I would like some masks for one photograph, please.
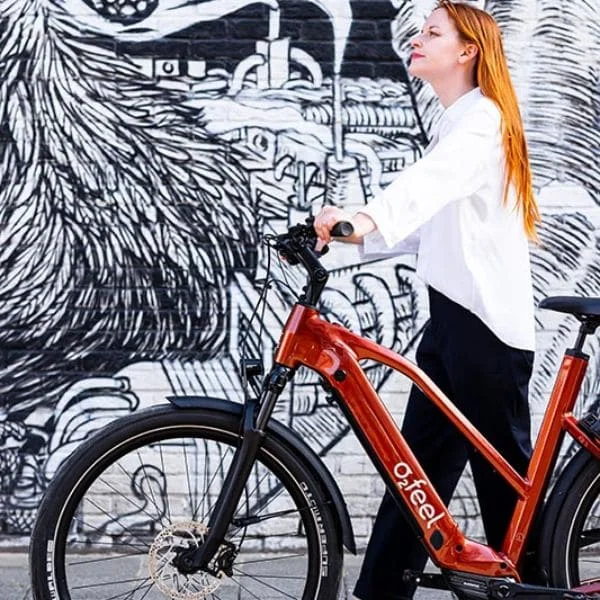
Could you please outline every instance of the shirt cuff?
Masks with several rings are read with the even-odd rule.
[[[363,236],[362,244],[359,247],[359,254],[361,258],[373,260],[390,258],[394,256],[410,254],[415,254],[419,251],[420,237],[420,229],[415,232],[391,247],[388,246],[380,231],[376,230]]]
[[[389,249],[393,247],[396,241],[393,234],[390,219],[386,217],[387,210],[384,203],[379,196],[365,206],[361,208],[358,212],[366,215],[371,218],[377,227],[376,231],[364,236],[365,241],[370,235],[373,244],[379,245],[382,249],[386,248]]]

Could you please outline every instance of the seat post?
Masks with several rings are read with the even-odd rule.
[[[581,325],[578,332],[578,336],[573,351],[578,354],[583,354],[583,346],[588,335],[594,334],[596,330],[600,325],[600,318],[580,317]]]

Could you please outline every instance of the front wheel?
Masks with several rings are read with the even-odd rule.
[[[580,451],[568,465],[556,485],[550,500],[548,514],[554,530],[549,546],[549,556],[548,565],[551,584],[558,587],[572,589],[591,594],[596,593],[600,594],[600,462],[585,451]]]
[[[178,552],[201,545],[219,493],[240,438],[240,416],[204,409],[182,410],[167,406],[140,411],[114,422],[79,447],[54,477],[41,503],[31,539],[30,562],[34,600],[103,600],[114,599],[145,600],[197,600],[208,598],[224,600],[277,599],[329,600],[336,598],[342,569],[342,548],[335,515],[318,479],[283,445],[267,436],[244,490],[226,538],[207,569],[188,576],[176,567]]]

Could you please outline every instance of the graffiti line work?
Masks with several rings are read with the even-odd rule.
[[[248,321],[262,287],[266,258],[259,239],[304,219],[328,203],[351,209],[360,207],[421,156],[440,111],[430,88],[408,78],[404,65],[410,42],[435,2],[403,0],[376,3],[354,0],[117,0],[0,0],[0,307],[0,391],[0,526],[3,537],[16,544],[28,535],[43,491],[65,457],[88,435],[114,419],[173,395],[203,395],[241,401],[240,340],[268,361],[291,299],[288,287],[301,288],[300,271],[286,281],[278,265],[262,331]],[[600,295],[600,208],[598,64],[600,60],[600,8],[585,0],[566,3],[490,0],[477,2],[501,23],[527,129],[537,192],[544,215],[540,245],[531,249],[536,300],[558,292]],[[400,352],[413,353],[427,318],[426,296],[410,255],[362,264],[355,249],[343,247],[326,257],[333,274],[322,301],[326,316]],[[168,509],[164,501],[166,480],[158,445],[155,451],[108,483],[133,502],[127,517],[117,523],[102,517],[101,502],[76,536],[113,543],[149,538]],[[313,372],[300,372],[277,411],[277,418],[293,427],[319,455],[360,455],[361,450]],[[533,411],[547,398],[547,386],[575,323],[552,314],[538,314],[538,362],[531,390]],[[472,479],[464,476],[454,501],[455,512],[466,532],[481,536]],[[395,413],[401,413],[407,392],[386,367],[367,365],[366,371]],[[219,477],[222,451],[183,443],[161,451],[211,457],[211,476]],[[248,503],[260,507],[278,492],[277,482],[256,473],[257,487],[248,491]],[[591,365],[584,388],[586,409],[600,405],[600,364]],[[168,531],[156,554],[158,562],[168,544],[169,535],[201,536],[201,527],[180,525],[183,531]],[[427,519],[435,519],[418,487],[412,490]],[[377,70],[388,52],[395,62],[385,76]],[[528,34],[527,56],[522,55],[524,31]]]

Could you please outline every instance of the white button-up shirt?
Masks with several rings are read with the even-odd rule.
[[[423,157],[405,170],[380,194],[359,211],[368,215],[377,224],[377,230],[365,236],[362,251],[364,256],[388,256],[417,251],[417,273],[427,284],[475,314],[508,346],[533,351],[535,344],[535,329],[528,241],[524,229],[522,212],[515,207],[516,196],[514,188],[510,186],[507,202],[503,201],[505,175],[504,156],[501,133],[501,114],[496,105],[477,88],[464,95],[446,109],[440,120],[434,140]]]

